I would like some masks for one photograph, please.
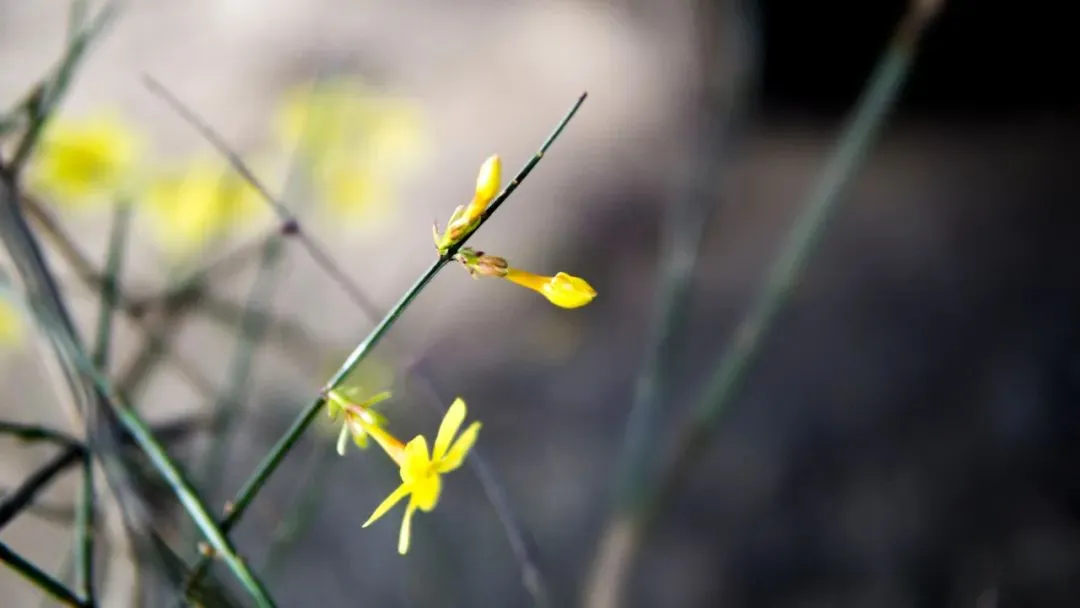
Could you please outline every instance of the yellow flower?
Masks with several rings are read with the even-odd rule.
[[[337,443],[337,452],[344,457],[347,437],[351,434],[356,445],[362,449],[367,449],[369,436],[374,437],[387,451],[403,449],[399,441],[389,436],[383,429],[386,422],[385,417],[373,409],[375,405],[391,397],[391,393],[387,391],[382,392],[359,403],[355,402],[346,396],[346,391],[335,389],[326,394],[328,414],[331,419],[336,419],[340,413],[345,418]]]
[[[152,181],[148,189],[146,204],[155,222],[155,232],[165,251],[180,258],[199,249],[212,240],[221,237],[242,224],[253,220],[268,209],[256,190],[222,161],[200,157],[185,168],[163,172]]]
[[[441,475],[451,472],[460,466],[477,439],[481,424],[475,421],[455,440],[458,431],[466,416],[466,406],[464,401],[458,397],[450,407],[441,423],[430,457],[426,440],[423,436],[414,437],[399,453],[388,453],[399,465],[402,484],[379,505],[362,527],[366,527],[381,517],[406,496],[410,497],[399,534],[398,552],[403,555],[407,552],[410,540],[411,519],[417,508],[429,513],[436,506],[441,492]]]
[[[58,117],[48,122],[30,169],[29,180],[31,188],[52,199],[58,204],[74,208],[83,208],[98,203],[108,202],[129,184],[140,153],[140,141],[131,130],[114,116],[102,114],[81,120],[75,120]]]
[[[18,344],[21,340],[24,329],[23,326],[23,318],[21,310],[5,297],[0,297],[0,346],[12,346]]]
[[[380,95],[353,81],[337,80],[301,86],[287,92],[277,118],[278,133],[286,146],[298,148],[310,165],[312,181],[319,197],[332,212],[353,215],[390,202],[394,193],[391,184],[401,171],[418,163],[425,151],[420,108],[408,100]]]
[[[458,206],[454,211],[448,223],[446,232],[440,235],[437,223],[433,227],[433,238],[440,255],[444,255],[448,249],[476,226],[490,203],[498,193],[501,181],[501,161],[498,155],[492,155],[482,165],[478,175],[473,200],[466,206]]]
[[[459,250],[455,258],[462,263],[474,278],[485,276],[503,278],[517,284],[540,293],[554,305],[564,308],[577,308],[587,305],[597,296],[596,291],[583,279],[561,272],[552,277],[538,275],[510,267],[505,259],[480,252],[468,247]]]

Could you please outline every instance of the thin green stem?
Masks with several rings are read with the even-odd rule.
[[[45,592],[61,604],[76,607],[84,606],[73,592],[50,575],[25,559],[2,542],[0,542],[0,560]]]
[[[108,372],[115,315],[120,296],[119,276],[127,243],[131,216],[131,206],[124,200],[115,205],[113,220],[106,259],[106,266],[102,277],[100,291],[100,306],[95,344],[92,356],[92,361],[95,367],[104,373]]]
[[[524,180],[562,132],[584,102],[587,95],[583,93],[541,146],[537,152],[493,201],[474,228],[468,232],[431,265],[413,284],[372,331],[349,355],[339,369],[324,386],[319,395],[298,417],[259,465],[254,473],[227,508],[227,514],[220,527],[227,533],[236,523],[272,474],[291,450],[325,404],[325,394],[338,387],[378,343],[414,300],[456,254]],[[196,568],[192,583],[196,582],[207,570],[210,564],[205,558]]]
[[[97,605],[94,568],[96,527],[95,522],[95,497],[93,467],[93,457],[89,453],[82,458],[82,482],[80,506],[76,511],[76,526],[78,533],[75,549],[75,560],[78,565],[76,587],[81,590],[87,606],[93,607]]]
[[[130,205],[125,201],[118,201],[115,206],[102,286],[97,336],[91,362],[103,375],[108,373],[113,331],[114,312],[119,298],[119,277],[126,247],[131,215]],[[75,560],[77,564],[77,586],[82,592],[85,602],[92,607],[97,605],[95,590],[94,569],[95,514],[96,510],[94,481],[93,444],[90,439],[95,422],[94,413],[92,408],[85,413],[85,431],[89,448],[83,458],[83,479],[80,506],[77,512],[76,526],[78,533],[75,549]]]

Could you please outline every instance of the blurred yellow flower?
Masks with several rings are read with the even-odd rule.
[[[452,214],[444,234],[440,234],[437,222],[433,227],[433,238],[440,255],[445,255],[446,251],[479,224],[481,217],[490,203],[498,193],[501,181],[501,161],[498,155],[492,155],[482,165],[477,178],[474,196],[471,202],[466,206],[457,206]]]
[[[21,309],[16,306],[8,299],[4,297],[0,297],[0,347],[17,345],[21,340],[24,330],[23,323],[24,321]]]
[[[345,220],[363,219],[375,222],[386,217],[393,194],[391,183],[376,171],[365,168],[366,159],[361,155],[342,152],[341,154],[327,157],[310,168],[312,180],[318,191],[319,199],[330,213]]]
[[[312,182],[320,199],[333,214],[358,217],[391,205],[394,192],[392,185],[404,170],[416,165],[423,157],[425,146],[421,108],[410,100],[385,96],[354,81],[340,79],[299,86],[287,92],[279,112],[277,123],[279,135],[287,146],[299,149],[309,163]]]
[[[263,214],[269,215],[267,206],[256,189],[248,183],[223,161],[200,157],[185,167],[163,171],[147,185],[146,207],[153,221],[157,238],[165,251],[171,255],[182,258],[201,249],[211,241],[224,236],[241,225],[253,222]]]
[[[563,308],[577,308],[589,304],[597,295],[595,290],[583,279],[561,272],[553,276],[543,276],[510,267],[505,259],[480,252],[468,247],[462,247],[455,257],[469,272],[475,279],[484,276],[502,278],[541,294],[553,304]]]
[[[29,170],[28,183],[33,190],[52,199],[56,204],[75,209],[108,202],[130,184],[140,155],[141,141],[127,125],[111,114],[100,114],[80,120],[56,117],[47,124]]]
[[[481,427],[480,422],[473,422],[461,435],[457,436],[467,412],[465,402],[458,397],[448,410],[440,426],[432,451],[429,456],[427,441],[423,436],[417,436],[400,450],[388,453],[399,465],[402,484],[379,505],[362,527],[367,527],[385,514],[407,495],[409,499],[400,530],[398,548],[400,554],[407,553],[410,541],[411,519],[417,509],[429,512],[436,507],[441,491],[441,476],[459,468],[476,441]]]

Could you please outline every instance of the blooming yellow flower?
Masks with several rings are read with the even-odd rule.
[[[382,430],[386,422],[385,417],[373,409],[375,405],[391,397],[391,392],[385,391],[358,403],[346,396],[345,391],[334,389],[326,394],[328,414],[331,419],[336,419],[340,413],[344,419],[337,443],[337,452],[344,457],[347,437],[351,434],[355,444],[362,449],[367,449],[369,436],[375,437],[382,445],[387,439],[387,434]],[[401,444],[396,440],[390,440],[388,449],[398,449],[394,446]]]
[[[13,346],[20,342],[24,330],[23,325],[23,318],[21,310],[5,297],[0,297],[0,346]]]
[[[429,456],[427,441],[423,436],[417,436],[406,444],[402,450],[386,450],[399,466],[402,484],[379,505],[362,527],[367,527],[381,517],[406,496],[410,497],[399,534],[398,552],[403,555],[408,551],[412,517],[417,509],[429,512],[436,506],[441,492],[441,476],[460,467],[468,453],[476,441],[481,427],[480,422],[474,422],[454,440],[466,416],[466,406],[464,401],[458,397],[448,410],[439,428],[432,451]]]
[[[381,95],[355,82],[344,79],[300,86],[287,92],[277,118],[278,133],[286,146],[299,149],[308,162],[311,178],[319,199],[334,213],[356,216],[369,213],[391,202],[394,193],[391,185],[401,171],[418,163],[425,152],[420,108],[409,100]]]
[[[57,204],[73,208],[84,208],[94,204],[107,202],[129,185],[140,153],[141,142],[131,129],[113,115],[102,114],[79,120],[56,117],[47,124],[29,170],[29,185],[35,191],[50,198]]]
[[[223,161],[207,158],[199,158],[186,167],[164,171],[152,180],[148,188],[146,200],[147,209],[153,219],[156,234],[165,251],[177,257],[183,257],[204,247],[209,241],[224,236],[232,230],[268,211],[257,190],[247,182]]]
[[[498,155],[492,155],[482,165],[478,175],[473,200],[466,206],[460,206],[456,207],[448,223],[445,234],[440,234],[437,222],[433,227],[433,236],[436,247],[440,255],[444,255],[448,249],[476,226],[490,203],[498,193],[501,181],[501,161]]]
[[[514,283],[540,293],[554,305],[564,308],[577,308],[587,305],[597,296],[596,291],[583,279],[561,272],[553,276],[542,276],[510,267],[505,259],[480,252],[465,246],[456,254],[456,259],[463,264],[474,278],[485,276],[503,278]]]

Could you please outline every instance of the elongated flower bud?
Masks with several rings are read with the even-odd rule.
[[[552,277],[546,277],[513,268],[509,268],[504,276],[507,280],[540,293],[553,304],[563,308],[577,308],[589,304],[597,295],[595,290],[583,279],[561,272]]]

